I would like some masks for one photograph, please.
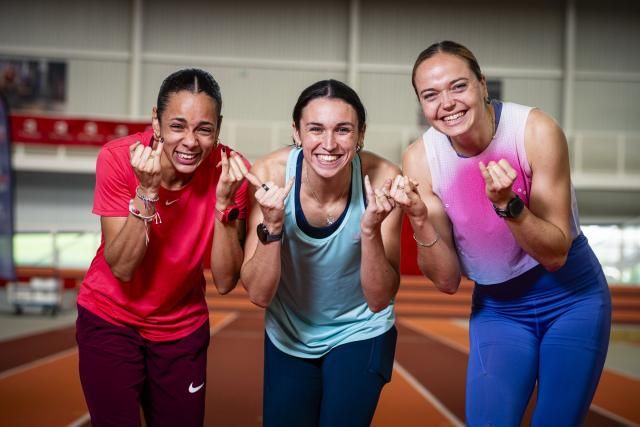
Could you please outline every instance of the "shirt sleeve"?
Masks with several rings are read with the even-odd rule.
[[[93,213],[102,216],[107,216],[124,217],[128,216],[128,209],[129,201],[132,197],[127,178],[125,166],[116,158],[111,150],[103,148],[99,153],[96,165],[96,185],[94,195]]]

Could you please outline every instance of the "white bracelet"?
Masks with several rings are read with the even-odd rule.
[[[129,212],[135,217],[142,220],[144,224],[145,228],[145,244],[148,245],[149,239],[149,231],[148,226],[154,219],[156,224],[162,223],[160,216],[157,210],[152,215],[146,216],[141,213],[141,211],[136,208],[134,204],[134,199],[130,199],[129,206]]]
[[[153,204],[155,207],[155,203],[159,200],[159,194],[154,197],[150,197],[142,193],[139,186],[137,186],[135,191],[136,193],[136,197],[143,201],[146,210],[150,210]]]
[[[154,220],[155,219],[157,214],[155,213],[151,215],[147,216],[143,215],[140,210],[137,209],[134,204],[134,199],[130,199],[129,206],[129,212],[134,216],[142,220],[146,223],[148,223]]]
[[[439,241],[440,237],[437,233],[435,238],[432,242],[426,243],[424,243],[418,240],[416,237],[415,233],[414,232],[413,237],[416,242],[418,246],[429,248],[433,246]]]

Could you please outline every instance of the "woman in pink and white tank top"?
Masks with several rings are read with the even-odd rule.
[[[390,193],[410,219],[418,247],[418,263],[422,272],[444,293],[456,293],[463,273],[475,282],[470,321],[470,351],[467,375],[466,425],[519,426],[535,384],[539,391],[531,425],[580,425],[586,416],[604,364],[609,338],[611,311],[609,290],[600,265],[580,230],[576,201],[571,183],[567,143],[563,132],[551,117],[535,108],[489,100],[486,82],[475,57],[467,48],[455,42],[443,41],[430,46],[418,56],[413,69],[412,82],[423,112],[432,127],[408,148],[403,159],[403,176],[396,179]]]

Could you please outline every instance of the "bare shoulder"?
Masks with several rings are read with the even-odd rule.
[[[280,186],[284,185],[286,173],[286,166],[291,147],[283,147],[283,148],[276,150],[257,160],[253,165],[250,171],[263,182],[271,181]]]
[[[362,165],[362,169],[363,177],[368,174],[373,186],[380,186],[387,179],[394,179],[401,171],[400,167],[396,164],[370,151],[363,150],[360,154]]]
[[[565,134],[557,122],[550,116],[541,110],[537,109],[532,109],[528,116],[525,129],[525,148],[530,161],[532,161],[541,156],[556,156],[558,152],[564,152],[568,150]]]
[[[416,156],[420,156],[424,157],[424,146],[422,138],[418,138],[409,145],[405,150],[403,154],[403,160],[406,158],[410,158]]]
[[[422,163],[426,156],[424,144],[422,138],[418,138],[407,147],[404,152],[402,157],[403,161],[403,168],[407,163],[411,164]]]
[[[409,145],[403,154],[402,167],[404,174],[417,181],[423,183],[430,180],[430,173],[424,143],[422,138],[419,138]]]

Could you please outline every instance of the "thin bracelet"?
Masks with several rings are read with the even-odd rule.
[[[159,199],[159,194],[154,197],[150,197],[142,193],[139,186],[137,186],[135,191],[136,193],[137,198],[138,198],[143,201],[146,210],[150,210],[152,204],[155,204]]]
[[[162,222],[159,214],[156,210],[153,215],[145,216],[135,207],[134,203],[134,199],[130,199],[129,206],[129,212],[135,217],[142,220],[145,228],[145,244],[148,245],[149,239],[149,225],[153,220],[157,224],[163,223]]]
[[[152,221],[156,218],[156,213],[147,216],[142,214],[141,211],[136,208],[134,204],[134,199],[130,199],[129,206],[129,212],[134,216],[142,220],[146,223],[148,223]]]
[[[435,238],[432,242],[426,243],[424,243],[418,240],[416,237],[415,233],[414,232],[413,237],[416,242],[418,246],[429,248],[433,246],[439,241],[440,237],[437,233]]]

